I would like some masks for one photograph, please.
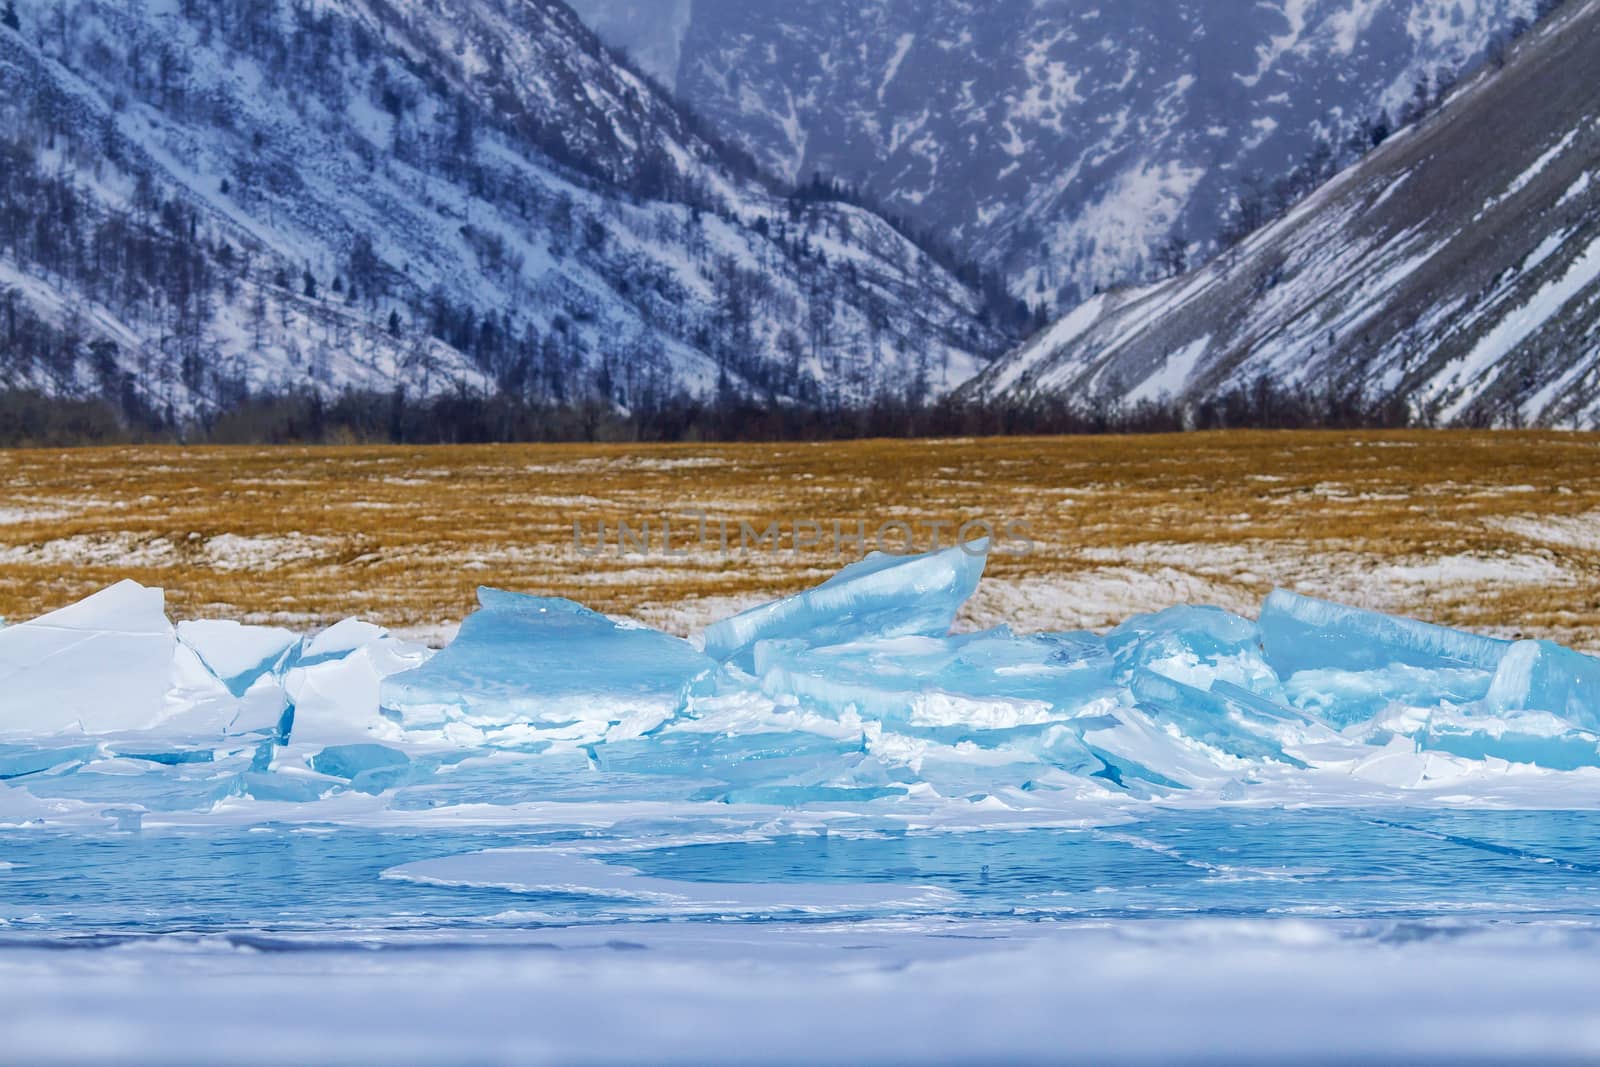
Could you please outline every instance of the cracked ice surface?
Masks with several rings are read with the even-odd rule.
[[[949,632],[984,569],[982,544],[916,557],[870,557],[821,586],[710,626],[701,646],[564,601],[489,589],[453,641],[437,653],[356,619],[307,635],[222,621],[168,621],[160,592],[124,582],[63,610],[0,631],[0,967],[11,988],[51,988],[77,957],[29,955],[34,944],[160,946],[129,964],[202,993],[230,947],[319,947],[328,969],[246,965],[241,991],[283,982],[274,999],[301,1006],[313,1035],[346,960],[341,944],[421,947],[441,958],[485,938],[504,951],[535,930],[578,952],[576,962],[524,972],[506,987],[545,998],[579,967],[598,994],[660,996],[671,972],[732,997],[725,967],[754,968],[847,1020],[865,1017],[812,996],[812,985],[858,980],[881,991],[883,1010],[914,1014],[907,966],[956,968],[940,938],[987,938],[960,966],[1061,984],[1050,953],[1071,942],[1073,975],[1126,975],[1130,960],[1168,958],[1197,977],[1274,990],[1304,943],[1335,972],[1400,937],[1422,941],[1391,976],[1431,975],[1462,952],[1428,947],[1442,930],[1474,931],[1485,967],[1539,956],[1592,989],[1592,931],[1600,908],[1600,661],[1547,642],[1496,640],[1278,592],[1255,618],[1192,605],[1130,619],[1106,634],[1031,632],[1026,617],[978,634]],[[436,974],[379,954],[375,972],[399,976],[395,1003],[414,1007]],[[597,1016],[576,1010],[551,1032],[560,1059],[582,1060]],[[1026,1057],[1073,1034],[1033,1022],[989,1048]],[[644,972],[611,968],[608,944],[655,949]],[[725,923],[774,929],[775,949],[708,930]],[[680,1045],[684,1058],[751,1058],[735,1040],[721,1047]],[[663,920],[704,928],[689,958]],[[356,1011],[349,1032],[377,1042],[382,1019]],[[865,1059],[895,1059],[895,1049],[869,1040],[852,1047]],[[132,1008],[109,1016],[125,1035],[145,1033]],[[781,1013],[757,986],[752,1020]],[[1031,1005],[1027,982],[1001,983],[1014,1004]],[[1480,938],[1506,922],[1526,929],[1508,941]],[[183,1059],[170,1039],[150,1044],[155,1059]],[[1433,1050],[1511,1049],[1462,1039]],[[882,972],[846,962],[867,946]],[[0,1013],[26,1020],[27,994]],[[831,1048],[799,1038],[785,1054]],[[1220,915],[1261,927],[1208,927]],[[16,1046],[46,1059],[44,1038]],[[1574,1030],[1566,1052],[1593,1051]]]

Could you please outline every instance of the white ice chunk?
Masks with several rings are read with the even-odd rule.
[[[204,620],[180,622],[177,628],[179,640],[196,653],[209,670],[225,683],[233,694],[239,697],[264,674],[282,670],[300,639],[289,630],[273,627],[244,625],[236,622]]]
[[[379,715],[380,687],[385,678],[423,665],[432,654],[425,646],[398,640],[373,627],[380,635],[345,655],[305,662],[289,670],[283,683],[295,710],[290,739],[295,743],[326,744],[368,739],[374,736],[393,738],[400,734],[400,728]]]
[[[165,614],[163,591],[125,580],[68,607],[0,631],[0,733],[44,735],[74,729],[95,733],[145,728],[161,718],[177,638]]]
[[[329,627],[307,640],[300,656],[301,661],[310,661],[349,654],[387,635],[387,631],[377,625],[354,618],[347,618]]]
[[[170,663],[169,683],[159,720],[146,724],[146,729],[157,730],[164,737],[189,743],[245,734],[277,734],[281,729],[288,703],[281,685],[271,675],[263,675],[237,695],[205,664],[194,649],[181,641],[176,644]]]

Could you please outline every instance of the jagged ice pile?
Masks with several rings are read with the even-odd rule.
[[[1275,591],[1255,622],[1213,607],[1182,607],[1132,619],[1108,633],[951,632],[957,613],[980,581],[988,547],[982,542],[915,557],[869,556],[818,587],[715,623],[694,643],[561,600],[486,589],[451,645],[436,653],[353,619],[306,638],[275,627],[167,620],[161,592],[126,581],[61,610],[0,632],[0,806],[116,803],[125,816],[238,803],[309,802],[367,793],[398,809],[565,799],[660,800],[785,805],[974,803],[1021,810],[1089,799],[1207,797],[1223,801],[1312,790],[1335,779],[1403,790],[1490,773],[1553,776],[1600,767],[1600,661],[1545,641],[1503,641]]]

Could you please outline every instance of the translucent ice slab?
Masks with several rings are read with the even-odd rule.
[[[1600,731],[1600,661],[1547,641],[1521,641],[1512,646],[1500,663],[1486,696],[1486,709],[1493,713],[1523,710],[1544,711],[1563,717],[1580,726]]]
[[[1512,711],[1497,715],[1473,715],[1440,709],[1429,716],[1423,729],[1416,734],[1419,745],[1428,750],[1444,752],[1471,760],[1501,759],[1511,763],[1528,764],[1553,770],[1573,770],[1583,767],[1600,767],[1600,737],[1588,730],[1574,729],[1569,722],[1548,713],[1533,711]]]
[[[1282,746],[1272,735],[1273,727],[1305,720],[1300,716],[1247,690],[1221,682],[1212,689],[1202,690],[1140,667],[1131,679],[1130,687],[1139,707],[1158,721],[1175,725],[1186,737],[1230,755],[1248,759],[1270,759],[1304,768],[1304,763],[1284,753]]]
[[[411,760],[405,753],[394,748],[376,744],[351,744],[327,747],[308,760],[309,767],[317,773],[348,781],[357,792],[379,793],[400,783],[410,768]]]
[[[1105,640],[1124,680],[1142,669],[1202,690],[1209,690],[1213,682],[1221,680],[1254,692],[1276,697],[1282,692],[1278,676],[1264,659],[1260,629],[1250,620],[1215,607],[1179,606],[1155,614],[1133,617],[1113,630]]]
[[[812,646],[835,645],[872,638],[914,636],[941,637],[948,634],[958,611],[975,590],[985,566],[989,545],[987,540],[917,556],[906,557],[877,553],[845,568],[817,588],[751,609],[707,628],[705,635],[706,654],[749,671],[754,669],[754,646],[761,640],[795,639]]]
[[[1090,635],[1041,635],[1019,638],[1004,628],[986,633],[948,637],[901,637],[814,648],[801,641],[761,641],[755,647],[755,667],[764,692],[775,699],[796,698],[836,715],[851,709],[863,717],[926,727],[972,731],[1001,730],[1058,720],[1111,688],[1111,660],[1102,641]]]
[[[1368,670],[1310,669],[1297,672],[1284,683],[1287,699],[1294,706],[1321,717],[1340,728],[1370,720],[1392,706],[1428,708],[1446,704],[1459,707],[1476,703],[1486,697],[1493,675],[1490,671],[1464,667],[1425,668],[1398,663],[1382,668]]]
[[[456,639],[424,665],[381,681],[381,708],[408,730],[438,730],[450,737],[508,745],[557,738],[579,744],[641,734],[665,722],[681,708],[690,684],[717,666],[687,642],[645,627],[619,623],[567,600],[533,597],[486,588],[479,590],[480,609],[465,621]]]
[[[1259,618],[1266,660],[1283,679],[1303,670],[1325,668],[1362,671],[1382,669],[1398,663],[1423,668],[1471,668],[1494,672],[1512,643],[1413,620],[1340,605],[1280,590],[1271,593]]]
[[[614,901],[631,912],[674,915],[797,912],[820,915],[868,910],[921,911],[956,904],[958,898],[948,890],[931,886],[865,883],[851,877],[803,886],[771,882],[691,881],[649,876],[616,860],[611,862],[573,850],[554,848],[522,848],[492,850],[401,865],[384,871],[383,878],[439,886],[485,886],[522,894],[560,894]]]

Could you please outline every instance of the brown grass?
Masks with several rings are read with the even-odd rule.
[[[251,618],[308,627],[353,614],[410,629],[462,618],[478,583],[566,596],[683,631],[736,605],[813,582],[843,563],[829,544],[798,553],[647,555],[586,557],[574,548],[575,520],[592,548],[598,521],[676,519],[675,543],[685,548],[691,507],[736,525],[870,520],[1023,521],[1037,547],[1027,558],[996,556],[968,621],[1010,619],[1021,628],[1108,625],[1124,614],[1182,600],[1208,600],[1246,611],[1276,583],[1463,626],[1555,636],[1588,648],[1600,643],[1600,437],[1542,433],[1229,433],[1185,436],[769,445],[18,451],[0,454],[0,615],[17,620],[60,606],[122,577],[167,587],[173,615]]]

